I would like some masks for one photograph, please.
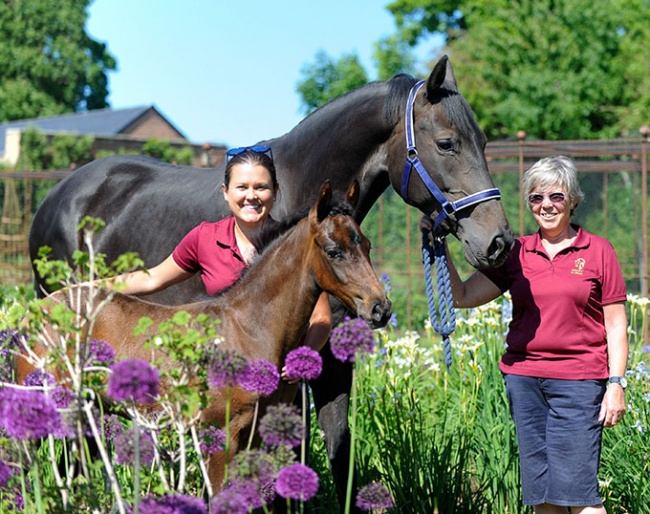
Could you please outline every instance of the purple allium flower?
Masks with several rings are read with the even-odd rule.
[[[302,346],[288,353],[285,363],[287,380],[312,380],[318,377],[322,370],[322,359],[318,352],[306,346]]]
[[[207,514],[206,504],[202,499],[185,495],[175,495],[169,494],[159,497],[149,496],[141,501],[139,505],[139,512],[142,514]]]
[[[107,394],[117,401],[131,401],[152,404],[158,395],[159,381],[159,371],[151,366],[145,361],[134,359],[125,359],[113,365],[111,374],[108,381],[108,385]]]
[[[12,352],[21,348],[21,337],[18,331],[13,329],[0,330],[0,381],[5,382],[12,382],[13,374],[13,357]]]
[[[276,491],[281,497],[304,501],[309,500],[317,493],[319,482],[318,475],[310,468],[300,463],[295,463],[282,469],[279,474],[276,483]]]
[[[278,387],[280,376],[276,366],[270,362],[264,359],[250,362],[247,368],[240,378],[239,382],[240,386],[248,391],[254,392],[262,396],[267,396],[272,394]]]
[[[245,376],[248,365],[247,359],[242,355],[234,351],[217,349],[212,358],[209,366],[208,375],[208,383],[212,386],[218,388],[229,387],[233,387],[239,384],[240,379]]]
[[[225,488],[212,498],[210,502],[210,514],[248,514],[250,509],[249,510],[248,498],[240,490],[236,489]]]
[[[0,419],[10,437],[14,437],[21,440],[32,438],[41,438],[58,432],[61,428],[61,417],[53,400],[40,391],[32,390],[10,390],[4,389],[1,403],[2,407]]]
[[[113,414],[109,415],[104,415],[104,419],[103,430],[105,439],[109,441],[113,440],[125,431],[117,415]]]
[[[40,369],[36,369],[28,374],[23,381],[23,385],[30,387],[41,387],[46,385],[46,384],[50,387],[54,386],[56,383],[54,376],[50,373]]]
[[[356,354],[361,352],[368,353],[372,351],[374,341],[372,330],[363,319],[359,318],[350,319],[347,315],[341,323],[331,331],[330,340],[331,351],[337,359],[344,362],[348,361],[355,362]]]
[[[115,351],[111,345],[111,344],[104,340],[98,340],[94,338],[90,340],[87,358],[87,363],[102,365],[108,365],[113,362],[115,355]]]
[[[0,459],[0,488],[6,488],[7,484],[13,475],[13,470],[10,465],[5,462],[5,461]]]
[[[54,400],[55,404],[58,409],[67,409],[72,403],[75,399],[75,394],[68,388],[60,385],[53,389],[50,393],[51,398]]]
[[[276,471],[274,460],[274,456],[260,449],[255,449],[238,452],[232,462],[229,471],[233,487],[240,486],[247,488],[250,492],[250,498],[249,505],[253,508],[258,508],[263,505],[270,504],[275,499],[275,487],[274,489]]]
[[[201,430],[199,434],[200,440],[200,450],[208,454],[213,454],[224,450],[225,447],[226,437],[225,433],[220,429],[213,425],[212,425],[207,428]]]
[[[382,483],[374,481],[360,489],[357,495],[356,502],[356,506],[362,510],[367,511],[388,509],[394,507],[393,499],[390,493]]]
[[[299,415],[295,406],[282,403],[281,404],[269,406],[266,414],[260,419],[259,431],[260,435],[265,443],[270,446],[278,446],[283,445],[291,447],[295,447],[301,443],[304,433],[304,429],[301,416]]]
[[[141,431],[137,432],[135,428],[129,430],[125,430],[114,439],[115,452],[117,453],[116,460],[118,464],[131,465],[135,463],[135,437],[139,434],[138,444],[140,456],[140,461],[141,465],[150,466],[155,456],[153,439],[150,433]]]

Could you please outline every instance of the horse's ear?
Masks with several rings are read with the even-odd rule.
[[[317,202],[314,208],[316,212],[317,218],[319,222],[323,221],[328,215],[330,211],[332,195],[332,190],[330,182],[328,178],[324,183],[320,190]]]
[[[456,80],[448,56],[444,55],[435,65],[427,81],[427,94],[429,98],[433,98],[436,90],[443,86],[447,89],[454,92],[458,92]]]
[[[360,186],[358,180],[354,179],[348,190],[346,194],[345,200],[351,207],[356,208],[359,199],[360,193]]]

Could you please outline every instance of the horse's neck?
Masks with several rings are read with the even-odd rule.
[[[291,131],[274,142],[274,150],[282,191],[282,205],[276,206],[280,218],[288,215],[308,201],[315,199],[318,189],[326,178],[330,180],[335,190],[345,191],[355,178],[361,183],[361,210],[364,214],[388,186],[388,151],[385,146],[395,127],[385,117],[384,108],[388,86],[378,84],[366,90],[360,89],[322,107],[303,121]]]
[[[223,337],[228,342],[229,336],[243,345],[239,350],[258,359],[265,359],[278,364],[283,360],[286,353],[297,347],[308,325],[311,314],[316,304],[320,291],[312,276],[308,254],[313,243],[306,244],[304,239],[309,228],[306,220],[300,223],[277,244],[273,244],[253,265],[236,285],[221,297],[221,304],[226,312],[223,318]]]

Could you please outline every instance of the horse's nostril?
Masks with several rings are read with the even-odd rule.
[[[379,325],[385,325],[390,317],[392,309],[392,305],[389,299],[385,299],[384,301],[378,300],[373,304],[372,311],[372,317],[373,321]]]
[[[513,237],[507,235],[499,235],[493,239],[488,249],[488,257],[490,264],[494,266],[499,265],[504,262],[514,243]]]

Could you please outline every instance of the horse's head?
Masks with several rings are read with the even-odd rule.
[[[344,205],[332,205],[332,189],[328,180],[322,187],[316,203],[309,213],[310,229],[314,237],[315,249],[313,268],[317,282],[322,289],[339,299],[346,307],[368,322],[372,328],[384,327],[391,316],[391,304],[376,276],[369,257],[370,242],[362,233],[352,214],[359,196],[359,183],[355,180],[346,195]]]
[[[456,210],[453,204],[473,195],[494,189],[484,153],[487,139],[478,125],[468,104],[459,93],[451,65],[446,56],[437,63],[429,77],[414,97],[412,114],[407,107],[405,119],[412,119],[412,142],[407,157],[418,161],[423,167],[407,176],[407,170],[404,166],[404,133],[399,130],[401,150],[395,149],[391,177],[392,185],[399,191],[406,202],[415,206],[434,219],[442,212],[442,203],[425,183],[430,177],[449,203],[445,209],[449,215],[443,214],[439,232],[453,234],[463,243],[467,262],[480,269],[501,264],[514,243],[503,207],[497,192],[487,199]],[[408,122],[402,120],[405,131],[409,133]]]

